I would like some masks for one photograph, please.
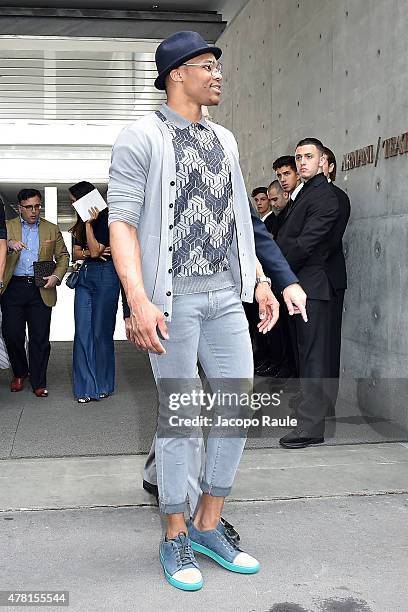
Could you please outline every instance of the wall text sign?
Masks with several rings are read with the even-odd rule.
[[[385,159],[408,153],[408,131],[398,136],[394,136],[383,140],[381,136],[378,139],[376,150],[374,145],[369,145],[351,152],[343,155],[342,166],[342,171],[348,171],[360,167],[372,164],[376,167],[379,159],[381,149],[383,149]]]

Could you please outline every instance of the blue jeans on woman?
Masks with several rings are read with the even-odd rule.
[[[112,261],[85,261],[79,273],[79,280],[75,290],[75,333],[73,355],[73,366],[74,394],[76,398],[88,397],[98,400],[101,394],[109,394],[113,392],[115,379],[115,359],[113,338],[115,327],[120,285],[118,277]]]

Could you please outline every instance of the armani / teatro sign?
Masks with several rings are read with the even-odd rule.
[[[378,139],[375,155],[374,152],[375,148],[374,145],[369,145],[351,152],[343,155],[342,167],[342,171],[346,171],[373,163],[375,168],[377,166],[380,154],[381,148],[384,150],[384,158],[387,159],[408,153],[408,132],[403,133],[403,134],[382,140],[381,136]]]

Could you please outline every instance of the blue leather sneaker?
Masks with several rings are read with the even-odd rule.
[[[202,576],[197,562],[194,555],[189,537],[185,533],[180,533],[175,539],[163,540],[160,545],[160,559],[167,581],[173,586],[179,589],[187,591],[193,591],[201,589],[203,585]]]
[[[260,568],[259,562],[254,558],[241,550],[234,539],[230,537],[223,524],[220,522],[215,530],[199,531],[190,519],[188,526],[188,531],[192,547],[194,551],[199,552],[211,558],[223,567],[231,571],[244,574],[253,574],[258,572]]]

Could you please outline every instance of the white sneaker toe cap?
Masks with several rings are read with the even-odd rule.
[[[244,552],[240,552],[236,557],[234,560],[234,565],[237,565],[242,567],[251,568],[256,567],[260,564],[259,563],[255,558]]]
[[[174,579],[180,582],[187,584],[195,584],[199,583],[202,579],[202,574],[198,569],[192,568],[183,569],[176,572],[172,577]]]

